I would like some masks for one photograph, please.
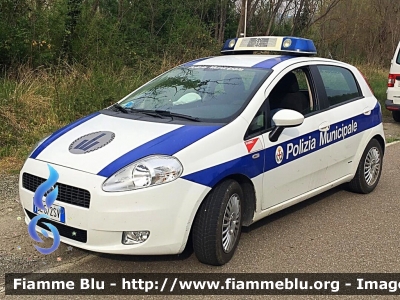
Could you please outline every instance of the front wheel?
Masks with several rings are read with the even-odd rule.
[[[243,192],[239,183],[230,179],[221,183],[213,189],[200,206],[193,224],[193,246],[195,254],[200,262],[211,265],[223,265],[230,261],[237,247],[241,235],[242,217],[242,206]]]
[[[380,144],[376,139],[372,139],[368,144],[362,156],[360,161],[354,178],[348,185],[349,190],[358,193],[366,194],[371,192],[374,190],[378,183],[381,175],[383,158],[383,152],[382,148]]]
[[[400,122],[400,111],[392,111],[392,114],[393,118],[396,122]]]

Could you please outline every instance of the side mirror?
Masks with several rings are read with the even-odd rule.
[[[275,124],[275,126],[280,127],[293,127],[298,126],[302,124],[304,120],[304,116],[300,113],[296,111],[288,109],[282,109],[275,113],[272,119],[272,120]]]
[[[272,116],[272,120],[275,125],[275,126],[269,135],[269,138],[272,142],[276,142],[284,129],[285,128],[290,127],[294,127],[298,126],[302,124],[304,120],[304,115],[296,111],[288,109],[282,109],[275,113],[273,117]]]

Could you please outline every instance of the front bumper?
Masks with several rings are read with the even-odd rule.
[[[400,109],[400,103],[398,104],[393,102],[395,101],[391,100],[386,100],[385,102],[385,106],[387,110],[392,111],[399,111]]]
[[[177,254],[184,250],[194,216],[201,202],[209,191],[209,188],[183,179],[179,179],[163,185],[127,192],[104,192],[101,187],[106,178],[56,165],[52,165],[59,174],[58,182],[70,186],[88,190],[91,196],[89,208],[66,203],[56,200],[55,204],[64,207],[65,213],[65,224],[60,225],[57,221],[51,222],[58,227],[62,242],[80,248],[97,252],[117,254],[150,255]],[[25,172],[45,179],[49,177],[47,163],[29,158],[20,173],[19,191],[21,203],[25,213],[25,223],[29,223],[33,215],[33,192],[22,187],[22,176]],[[122,245],[122,231],[139,231],[145,230],[150,231],[150,236],[144,243],[133,245]],[[40,233],[41,228],[37,226],[36,230]],[[51,231],[48,235],[52,237]]]

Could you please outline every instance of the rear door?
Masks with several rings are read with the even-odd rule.
[[[377,101],[373,96],[367,97],[364,96],[356,78],[351,70],[339,65],[320,64],[312,67],[313,73],[316,77],[320,76],[322,84],[320,96],[326,100],[327,107],[328,130],[320,133],[319,142],[320,147],[329,149],[328,169],[326,175],[328,182],[332,182],[350,174],[354,163],[359,163],[354,161],[355,156],[359,146],[363,139],[364,135],[368,133],[367,129],[373,126],[374,115],[378,112],[376,107]]]

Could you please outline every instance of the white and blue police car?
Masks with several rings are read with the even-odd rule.
[[[69,124],[38,143],[21,170],[19,188],[26,224],[39,213],[48,213],[51,220],[44,220],[57,228],[64,243],[92,251],[113,254],[146,255],[180,254],[191,239],[196,257],[203,263],[222,266],[231,259],[239,242],[242,226],[247,226],[269,215],[341,184],[358,193],[370,193],[377,185],[381,174],[385,143],[380,105],[360,72],[353,66],[342,62],[316,57],[316,48],[311,40],[293,37],[266,36],[230,39],[223,45],[221,56],[203,58],[180,65],[145,84],[114,105]],[[53,205],[42,210],[33,204],[33,196],[38,187],[49,178],[49,165],[57,172],[58,196]],[[263,51],[272,51],[274,55],[257,54]],[[47,228],[41,221],[35,229]]]

